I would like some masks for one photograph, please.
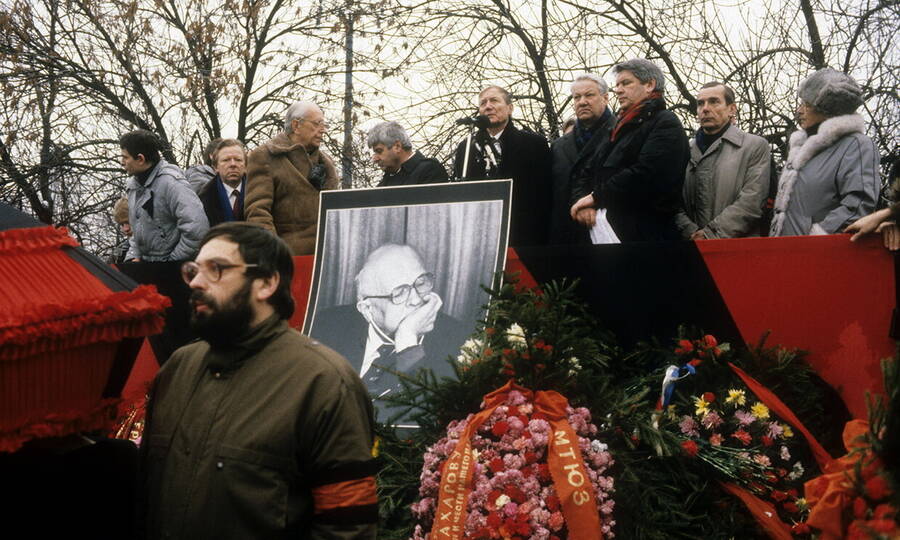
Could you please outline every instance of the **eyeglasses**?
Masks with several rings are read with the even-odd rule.
[[[312,124],[316,129],[323,129],[327,130],[329,126],[328,122],[324,120],[313,121],[303,118],[296,119],[301,122],[308,122]]]
[[[404,284],[395,287],[389,295],[372,295],[363,297],[363,299],[376,298],[383,298],[390,299],[393,304],[398,305],[407,302],[410,292],[414,289],[418,295],[425,296],[433,290],[434,284],[434,275],[431,273],[423,273],[414,281],[412,285]]]
[[[258,267],[258,264],[234,264],[222,263],[212,260],[199,263],[192,261],[185,262],[181,267],[181,274],[184,281],[189,285],[198,274],[202,272],[210,282],[217,282],[221,279],[223,271],[233,268],[244,267]]]

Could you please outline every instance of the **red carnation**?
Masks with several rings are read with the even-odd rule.
[[[783,507],[786,511],[791,513],[795,513],[799,512],[799,508],[795,503],[791,501],[788,501],[782,504]]]
[[[535,369],[540,372],[544,370],[546,366],[542,363],[539,363],[535,365]]]
[[[796,535],[800,535],[812,533],[810,527],[804,522],[800,522],[795,524],[794,524],[790,531]]]
[[[686,440],[681,443],[681,447],[688,456],[694,457],[698,454],[699,450],[698,446],[695,441],[691,440]]]
[[[889,504],[879,504],[874,510],[873,515],[873,519],[878,520],[883,519],[887,519],[891,518],[896,514],[896,510]]]
[[[874,532],[883,533],[892,533],[897,530],[897,526],[896,522],[892,519],[874,519],[867,522],[866,525],[871,528]]]
[[[703,400],[707,402],[708,403],[712,403],[714,402],[716,398],[714,393],[712,392],[704,392],[702,396]]]
[[[866,501],[861,497],[855,497],[853,504],[853,514],[855,518],[860,519],[865,518],[866,513],[868,509],[868,505]]]
[[[688,340],[683,339],[678,341],[678,347],[675,351],[677,355],[690,353],[693,349],[693,344]]]
[[[534,463],[538,461],[538,456],[535,452],[526,451],[524,455],[525,461],[528,464]]]
[[[771,498],[776,501],[780,502],[786,499],[788,495],[783,491],[777,490],[773,490],[771,494]]]
[[[539,464],[539,468],[538,475],[540,481],[545,482],[549,482],[552,478],[549,467],[546,463],[541,463],[543,464]]]
[[[690,365],[694,367],[696,367],[703,363],[701,359],[694,359],[687,363]]]
[[[484,332],[488,335],[494,335],[496,332],[495,328],[491,327],[487,327]]]
[[[502,524],[502,518],[497,511],[493,511],[488,514],[487,519],[487,524],[494,529],[499,528]]]
[[[555,512],[559,510],[560,506],[560,501],[557,495],[551,495],[546,498],[545,502],[547,507],[551,512]]]
[[[713,336],[708,334],[703,337],[704,344],[709,348],[712,348],[717,346],[718,344],[716,338]]]
[[[507,433],[509,429],[509,425],[508,422],[502,420],[495,423],[491,429],[492,433],[496,436],[500,437]]]
[[[515,486],[510,485],[505,488],[505,493],[514,503],[520,504],[526,501],[527,497],[522,490]]]
[[[732,434],[732,436],[742,442],[744,446],[749,445],[752,439],[751,435],[747,432],[741,429],[739,429]]]
[[[761,436],[761,441],[764,446],[768,447],[772,446],[773,442],[774,442],[772,438],[766,435],[762,435],[764,436]]]
[[[865,491],[870,499],[874,501],[878,501],[884,499],[888,493],[888,487],[887,483],[882,476],[876,475],[865,482]]]
[[[489,527],[482,527],[478,529],[473,533],[473,537],[477,540],[489,540],[491,537],[491,533]]]
[[[483,353],[485,357],[490,356],[492,356],[494,353],[492,349],[493,348],[488,347],[484,349],[484,353]]]
[[[790,497],[795,498],[798,496],[798,492],[797,489],[793,488],[792,488],[788,490],[787,493]]]
[[[517,353],[512,349],[508,348],[504,348],[503,350],[502,348],[502,356],[505,358],[511,357],[515,357]]]
[[[502,459],[498,457],[491,460],[489,464],[490,469],[495,473],[503,471],[505,467]]]
[[[488,496],[487,500],[490,505],[494,505],[496,501],[496,499],[502,495],[501,491],[495,489],[490,492]]]

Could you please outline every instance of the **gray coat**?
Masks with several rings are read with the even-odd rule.
[[[133,176],[128,182],[127,193],[129,204],[129,218],[133,231],[127,259],[139,258],[143,261],[176,261],[192,259],[198,250],[200,241],[209,227],[201,201],[186,181],[180,168],[161,159],[142,186]]]
[[[761,217],[770,182],[770,147],[763,137],[745,133],[733,125],[702,154],[697,146],[695,138],[690,140],[690,160],[687,167],[683,189],[683,209],[675,218],[683,238],[688,239],[696,231],[702,229],[707,238],[725,238],[757,236]]]
[[[789,155],[780,180],[772,228],[773,235],[788,236],[838,233],[848,224],[874,211],[879,191],[878,163],[879,157],[873,141],[863,133],[865,123],[858,114],[830,118],[820,124],[817,134],[810,136],[802,129],[792,135]]]

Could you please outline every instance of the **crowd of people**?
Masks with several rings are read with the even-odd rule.
[[[300,101],[286,109],[283,131],[250,152],[236,139],[214,140],[205,150],[204,163],[184,172],[162,159],[158,139],[148,131],[132,131],[120,137],[122,167],[130,174],[126,197],[117,203],[113,215],[130,241],[121,258],[128,261],[183,261],[182,277],[191,290],[191,326],[200,339],[178,350],[163,364],[152,386],[142,446],[141,535],[151,538],[289,538],[374,538],[377,519],[373,407],[368,392],[382,375],[377,362],[386,344],[399,361],[412,363],[427,352],[421,335],[430,330],[448,334],[431,274],[411,247],[389,244],[370,254],[357,278],[357,305],[338,306],[335,343],[346,345],[356,319],[357,334],[371,336],[364,349],[349,353],[360,361],[354,366],[333,350],[287,326],[295,306],[290,291],[294,256],[314,252],[320,191],[339,187],[334,161],[320,148],[327,124],[317,104]],[[713,81],[697,90],[697,132],[689,139],[678,117],[667,109],[663,72],[650,61],[635,58],[614,67],[618,112],[610,110],[607,82],[593,74],[578,75],[570,89],[575,118],[568,133],[553,142],[513,124],[514,103],[507,89],[491,85],[481,91],[471,134],[455,150],[453,181],[512,178],[510,245],[581,244],[602,241],[667,241],[854,232],[853,238],[881,229],[893,250],[900,246],[900,236],[891,221],[900,214],[900,204],[873,213],[879,193],[877,152],[856,112],[863,94],[851,77],[829,69],[814,72],[799,85],[799,122],[776,189],[769,143],[738,128],[736,96],[727,85]],[[441,162],[415,151],[403,127],[393,121],[375,125],[366,138],[374,161],[383,171],[380,187],[425,184],[452,180]],[[765,223],[766,201],[775,197],[771,223]]]
[[[509,90],[493,85],[481,90],[472,134],[457,145],[450,176],[441,162],[414,149],[407,133],[396,121],[374,125],[367,137],[373,160],[384,172],[378,187],[503,178],[513,179],[510,245],[573,244],[608,241],[664,241],[855,232],[854,238],[877,229],[883,233],[886,245],[897,247],[900,237],[892,219],[898,208],[875,212],[880,190],[879,155],[857,110],[862,104],[862,90],[850,76],[828,68],[813,73],[799,84],[797,115],[800,128],[790,138],[790,149],[777,180],[769,143],[760,136],[742,131],[737,123],[737,95],[725,84],[713,81],[697,89],[697,130],[690,138],[677,116],[667,109],[665,77],[659,67],[645,59],[633,59],[614,66],[617,112],[610,110],[608,82],[595,74],[579,74],[570,86],[574,116],[551,146],[543,136],[517,126],[512,117],[515,106]],[[131,175],[127,189],[129,244],[119,255],[119,260],[138,261],[188,260],[196,253],[199,240],[208,227],[231,220],[254,222],[283,238],[296,256],[314,252],[319,191],[340,187],[334,162],[320,147],[327,127],[322,110],[312,102],[292,103],[285,113],[284,131],[248,153],[243,143],[234,139],[214,139],[204,152],[204,163],[182,171],[160,157],[161,148],[154,134],[141,130],[125,134],[120,141],[123,168]],[[116,222],[126,224],[121,207],[117,206]],[[612,232],[605,237],[595,233],[600,227]]]

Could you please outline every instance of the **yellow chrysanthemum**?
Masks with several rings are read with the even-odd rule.
[[[758,402],[751,407],[751,413],[759,419],[767,419],[770,415],[768,407],[760,402]]]
[[[377,458],[379,456],[380,450],[380,446],[381,438],[376,436],[374,442],[373,446],[371,450],[371,454],[373,458]]]
[[[726,403],[732,403],[738,406],[742,406],[745,405],[746,401],[745,391],[737,389],[729,389],[728,396],[725,400]]]
[[[701,397],[695,397],[694,402],[696,409],[695,415],[701,415],[705,416],[709,411],[708,407],[710,403],[706,401]]]
[[[801,511],[805,511],[808,507],[809,505],[806,499],[801,497],[796,499],[795,503]]]
[[[670,420],[674,420],[678,418],[676,407],[674,404],[670,404],[667,408],[667,416]]]
[[[785,438],[790,438],[794,435],[792,430],[790,426],[786,424],[781,424],[782,430],[782,437]]]

